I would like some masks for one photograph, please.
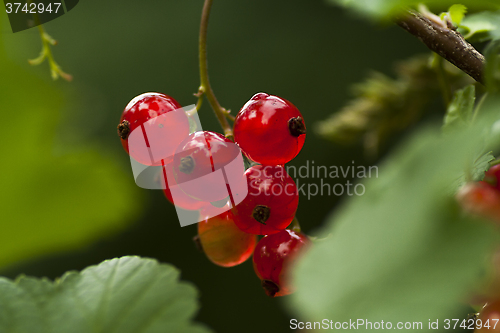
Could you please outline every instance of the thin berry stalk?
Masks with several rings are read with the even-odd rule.
[[[42,63],[46,59],[48,60],[51,71],[51,75],[54,80],[60,77],[68,81],[72,81],[72,75],[65,73],[55,61],[51,50],[51,46],[55,46],[58,42],[46,33],[42,25],[38,16],[38,13],[34,13],[34,19],[40,34],[42,42],[42,50],[40,54],[37,58],[28,60],[31,65],[38,65]],[[31,1],[28,2],[31,4]]]
[[[201,106],[201,102],[202,94],[206,96],[223,130],[226,137],[233,139],[233,133],[232,128],[228,122],[226,116],[228,112],[220,105],[213,91],[209,81],[208,71],[207,50],[207,35],[210,12],[213,0],[205,0],[201,20],[199,38],[199,57],[200,79],[200,87],[197,95],[199,98],[198,105]]]

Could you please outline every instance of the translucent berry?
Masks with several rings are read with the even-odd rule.
[[[470,182],[463,186],[457,194],[457,199],[465,211],[470,214],[488,219],[496,223],[500,223],[500,191],[484,181],[478,182]]]
[[[180,188],[187,194],[195,199],[210,202],[223,201],[230,202],[230,195],[241,192],[242,186],[247,186],[244,182],[244,166],[239,147],[221,134],[207,131],[200,131],[192,134],[180,143],[176,151],[173,162],[173,169],[175,178]]]
[[[173,169],[172,162],[163,167],[161,176],[163,192],[168,201],[178,207],[187,210],[198,210],[202,208],[207,206],[207,202],[197,200],[189,196],[183,191],[178,186],[173,175]]]
[[[249,168],[245,173],[247,182],[248,192],[247,196],[234,208],[235,218],[235,224],[243,231],[254,234],[265,235],[276,233],[282,231],[290,224],[294,217],[298,206],[298,192],[294,181],[287,173],[283,166],[270,166],[256,165]]]
[[[237,115],[234,124],[234,133],[235,141],[249,158],[256,162],[266,165],[278,165],[287,163],[295,157],[300,151],[304,143],[306,135],[306,129],[303,117],[298,109],[290,102],[282,98],[264,93],[258,93],[251,98],[242,108]]]
[[[171,160],[177,146],[183,140],[189,135],[189,122],[186,114],[179,103],[171,97],[160,93],[144,93],[132,99],[125,108],[123,112],[117,129],[122,144],[125,150],[137,161],[142,164],[150,166],[155,166],[162,165],[162,159],[166,163]]]
[[[486,172],[483,180],[498,190],[500,190],[500,164],[498,164],[493,166]]]
[[[260,240],[254,250],[253,259],[254,270],[261,281],[263,287],[267,295],[271,297],[288,295],[294,291],[294,289],[290,282],[290,275],[289,277],[290,268],[296,261],[300,254],[310,245],[310,241],[304,234],[295,232],[287,229],[275,234],[266,236]]]
[[[198,235],[203,251],[212,262],[220,266],[227,267],[231,267],[242,263],[248,259],[252,254],[257,242],[257,236],[243,232],[234,225],[232,213],[227,205],[227,210],[221,214],[210,218],[206,218],[198,223]]]

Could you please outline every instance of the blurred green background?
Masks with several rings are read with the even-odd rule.
[[[250,261],[231,269],[214,266],[194,246],[192,238],[196,233],[196,225],[180,228],[174,208],[165,199],[161,191],[144,190],[135,186],[128,158],[116,134],[116,126],[123,109],[130,99],[143,92],[156,91],[171,95],[183,105],[193,104],[199,83],[197,56],[199,22],[203,1],[82,1],[69,13],[44,25],[47,32],[60,43],[51,49],[63,70],[73,75],[73,82],[52,81],[47,63],[32,67],[26,60],[37,57],[42,47],[37,28],[12,34],[5,14],[1,14],[1,92],[3,127],[0,174],[0,275],[13,278],[21,273],[34,276],[55,278],[70,270],[78,270],[106,259],[127,255],[140,255],[171,263],[182,270],[182,279],[193,282],[201,291],[201,309],[196,319],[207,324],[218,332],[288,332],[291,316],[282,305],[283,299],[270,299],[263,293]],[[210,20],[208,43],[209,71],[212,85],[221,104],[235,113],[254,93],[262,91],[283,97],[293,102],[301,111],[309,128],[342,107],[351,98],[349,86],[364,79],[371,69],[392,74],[393,62],[427,50],[418,41],[398,27],[383,27],[371,25],[321,1],[289,0],[219,0],[214,3]],[[310,160],[317,165],[347,166],[374,163],[363,159],[361,146],[347,148],[335,146],[319,138],[310,129],[303,151],[290,163],[298,167]],[[312,233],[343,198],[332,196],[301,197],[297,215],[305,232]],[[204,130],[221,131],[207,102],[199,113]]]

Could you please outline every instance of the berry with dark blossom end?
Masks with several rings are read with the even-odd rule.
[[[151,92],[142,94],[132,99],[125,108],[120,119],[117,129],[122,145],[129,155],[140,163],[149,166],[157,166],[168,163],[171,159],[179,143],[189,135],[189,121],[186,114],[179,103],[171,97],[164,94]]]
[[[256,162],[266,165],[278,165],[287,163],[295,157],[300,151],[304,143],[306,135],[306,128],[303,117],[298,109],[290,102],[282,98],[264,93],[258,93],[253,96],[242,108],[237,115],[234,124],[234,135],[235,141],[249,158]]]
[[[268,296],[272,297],[288,295],[294,291],[294,287],[291,285],[290,276],[290,269],[299,257],[310,244],[310,240],[303,234],[287,229],[278,233],[266,236],[260,240],[254,250],[253,259],[254,270],[261,281],[262,286]]]
[[[457,194],[457,199],[464,211],[470,214],[488,219],[496,223],[500,223],[500,192],[498,189],[483,181],[473,182],[468,183],[461,188]]]
[[[487,182],[489,184],[499,190],[500,190],[500,164],[495,164],[497,165],[492,166],[485,174],[483,181]]]
[[[251,256],[257,242],[257,236],[243,232],[235,226],[233,219],[233,215],[228,205],[225,212],[210,218],[204,218],[198,225],[198,234],[200,243],[204,253],[214,263],[220,266],[227,267],[235,266],[244,262]],[[202,209],[201,214],[203,218],[204,211]]]
[[[195,199],[189,196],[183,191],[179,187],[176,182],[173,173],[173,163],[169,163],[162,168],[161,173],[161,180],[163,192],[168,201],[178,207],[187,210],[198,210],[211,204],[206,202]]]
[[[235,216],[235,224],[243,231],[254,234],[265,235],[277,233],[283,230],[290,224],[294,217],[298,206],[298,193],[296,185],[294,181],[287,173],[283,166],[270,166],[256,165],[249,168],[245,173],[247,182],[248,192],[247,196],[234,208]]]
[[[195,199],[210,202],[215,202],[223,200],[229,201],[229,195],[235,195],[238,190],[238,185],[244,185],[244,166],[239,147],[221,134],[207,131],[200,131],[191,134],[183,141],[178,145],[173,161],[173,170],[176,181],[180,188],[188,195]]]

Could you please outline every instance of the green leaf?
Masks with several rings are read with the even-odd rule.
[[[496,158],[492,155],[492,151],[487,153],[481,154],[475,159],[471,160],[470,166],[466,168],[462,175],[459,177],[452,187],[454,190],[459,188],[466,184],[467,182],[472,181],[478,181],[483,180],[485,173],[490,167],[490,162]]]
[[[452,21],[456,26],[460,25],[460,24],[464,17],[466,12],[467,12],[467,7],[461,4],[454,4],[449,8],[448,12],[450,16]]]
[[[0,233],[0,266],[4,266],[21,260],[79,247],[118,230],[124,227],[138,216],[141,201],[138,197],[139,192],[130,174],[125,172],[116,161],[116,157],[94,145],[82,143],[79,147],[70,146],[59,140],[56,133],[61,131],[60,120],[62,113],[72,112],[72,105],[52,82],[40,79],[32,71],[32,67],[23,68],[8,58],[4,48],[0,47],[0,97],[3,112],[9,115],[2,118],[2,140],[0,144],[0,154],[2,161],[0,168],[0,200],[1,204]],[[0,34],[0,42],[3,47],[3,40],[7,34]],[[5,15],[0,15],[0,24],[4,23]],[[76,127],[87,124],[72,124]],[[73,128],[63,129],[70,132]]]
[[[441,8],[441,12],[444,9],[456,4],[456,0],[430,0],[426,1],[416,0],[328,0],[329,3],[342,6],[352,10],[357,13],[376,19],[385,19],[398,14],[410,7],[415,7],[422,3],[434,8]],[[471,10],[500,9],[500,5],[497,0],[464,0],[459,2]]]
[[[0,277],[0,332],[5,333],[100,333],[153,333],[176,332],[203,333],[211,330],[190,321],[198,309],[197,300],[197,291],[193,286],[185,282],[179,282],[179,271],[169,264],[160,264],[155,260],[136,257],[123,257],[103,262],[97,266],[91,266],[80,272],[70,272],[54,282],[44,279],[21,277],[14,281]]]
[[[468,15],[462,20],[459,31],[463,34],[465,38],[470,40],[482,42],[484,41],[498,39],[500,38],[500,11],[493,12],[487,11],[477,13]]]
[[[352,197],[331,216],[323,232],[332,236],[322,242],[315,244],[299,263],[295,271],[296,292],[292,298],[293,309],[306,321],[317,321],[328,318],[343,322],[360,318],[373,322],[422,322],[425,331],[429,320],[459,318],[461,308],[485,269],[486,258],[494,248],[498,235],[488,223],[483,223],[463,215],[449,189],[468,167],[472,156],[484,148],[484,134],[498,118],[497,112],[489,112],[487,117],[483,117],[469,128],[442,137],[437,129],[420,130],[379,168],[379,178],[372,178],[364,183],[367,192],[362,196]],[[494,142],[498,148],[500,141],[497,136]]]
[[[470,124],[472,120],[475,100],[475,85],[469,85],[464,88],[456,91],[453,99],[448,108],[444,118],[443,131],[445,132],[466,126]]]
[[[490,167],[490,162],[491,162],[496,159],[495,158],[492,154],[492,152],[489,152],[482,155],[475,161],[474,166],[472,170],[472,180],[474,181],[478,181],[483,180],[485,173]]]

